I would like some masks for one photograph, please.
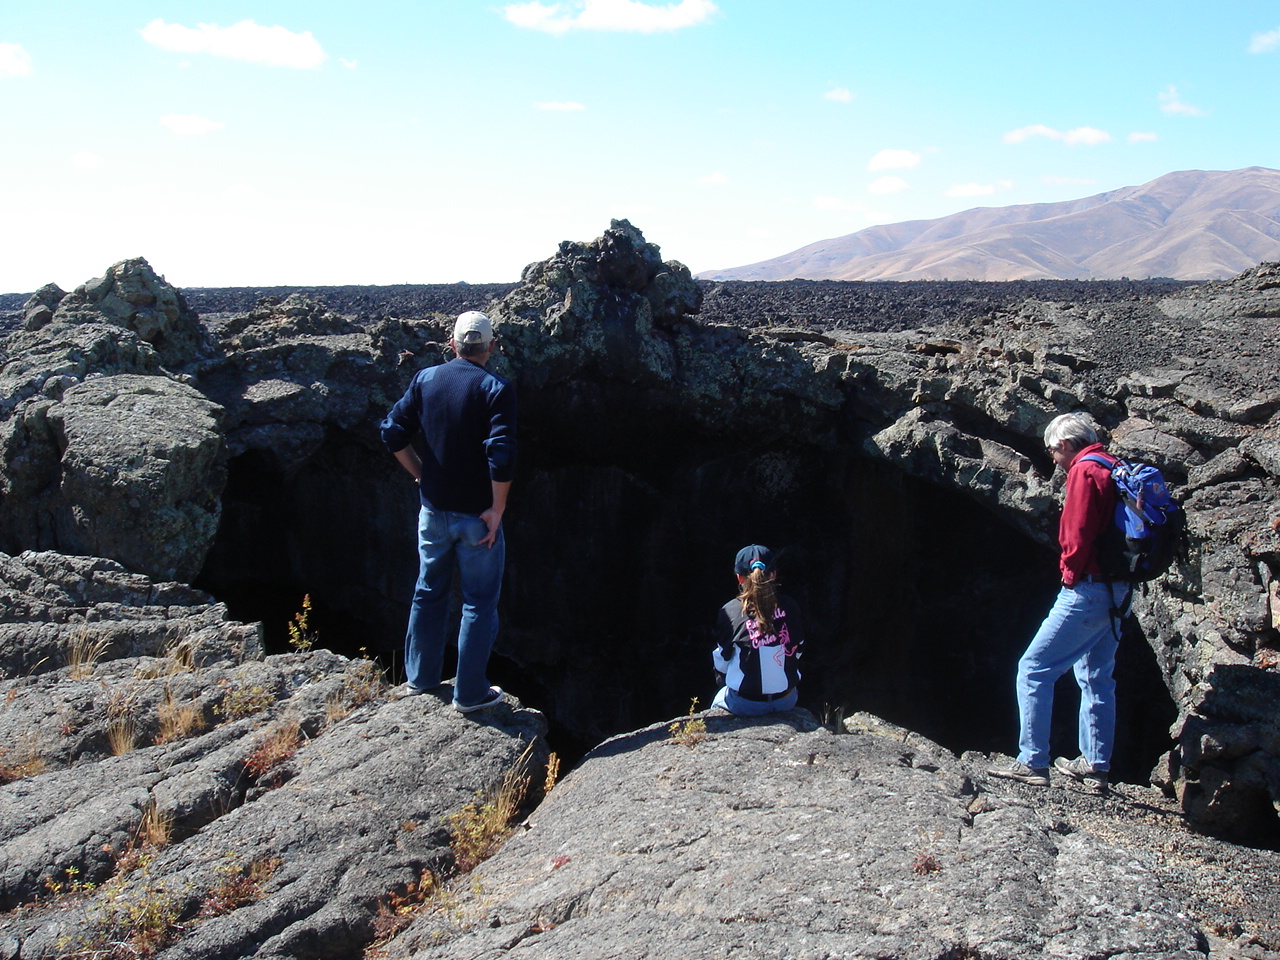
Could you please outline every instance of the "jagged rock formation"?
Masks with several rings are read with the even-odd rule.
[[[25,329],[8,337],[0,382],[0,445],[5,463],[0,498],[0,542],[112,558],[160,579],[190,581],[198,574],[217,526],[225,456],[218,424],[220,410],[170,368],[198,359],[209,346],[209,336],[179,295],[141,259],[119,262],[103,275],[67,295],[51,285],[37,292],[25,308]]]
[[[804,690],[815,707],[882,705],[964,743],[984,715],[1010,747],[1014,730],[999,706],[1016,657],[1053,590],[1052,543],[1060,490],[1039,442],[1044,422],[1061,410],[1088,409],[1109,432],[1115,452],[1158,462],[1188,504],[1192,553],[1172,574],[1140,595],[1122,650],[1145,653],[1152,684],[1133,687],[1121,733],[1154,723],[1150,744],[1133,752],[1199,828],[1267,843],[1277,837],[1280,574],[1280,264],[1165,296],[1091,305],[1030,301],[955,324],[886,332],[708,325],[696,318],[701,288],[624,221],[593,243],[566,244],[490,310],[506,350],[495,366],[519,384],[523,452],[508,535],[511,560],[496,668],[561,731],[588,746],[645,718],[681,713],[705,688],[706,640],[699,623],[728,593],[727,559],[742,541],[784,542],[816,637]],[[96,864],[85,837],[125,837],[161,784],[150,761],[105,757],[115,686],[152,714],[145,736],[160,737],[160,708],[178,702],[213,720],[229,686],[270,689],[273,704],[297,701],[303,731],[330,730],[316,707],[365,667],[319,653],[236,666],[255,643],[206,600],[166,581],[198,579],[221,594],[249,585],[310,592],[333,611],[363,617],[350,647],[396,641],[413,576],[415,491],[376,442],[376,423],[415,370],[447,356],[448,317],[358,323],[307,297],[276,299],[186,337],[179,309],[169,334],[120,324],[132,277],[155,276],[136,262],[80,296],[43,291],[0,356],[0,545],[6,604],[1,620],[11,738],[39,732],[50,771],[2,789],[20,807],[51,781],[69,791],[77,770],[120,768],[124,790],[106,808],[133,811],[88,827],[60,854],[15,853],[14,904],[38,895],[37,861]],[[200,838],[251,818],[210,816],[219,803],[259,797],[242,777],[250,732],[227,723],[200,735],[192,783],[171,806]],[[58,657],[23,675],[83,632],[108,634],[123,666],[102,668],[93,694]],[[374,701],[358,708],[388,751],[416,748],[393,735],[432,704]],[[192,680],[158,667],[168,636],[201,635],[215,652]],[[409,874],[380,868],[321,930],[353,922],[365,942],[377,886]],[[314,927],[269,913],[270,956],[306,955]],[[27,957],[57,950],[43,911],[17,933]],[[344,859],[320,886],[325,898],[357,867]],[[459,774],[472,792],[499,771],[488,765]],[[48,719],[66,715],[76,735],[46,736]],[[196,868],[178,851],[163,862],[175,876]],[[79,577],[123,594],[78,593]],[[380,823],[369,843],[385,851],[394,839]],[[310,899],[287,916],[327,917]],[[939,926],[922,943],[961,944]],[[511,762],[511,730],[492,748]],[[1033,923],[1021,943],[1054,936]]]
[[[377,665],[318,650],[262,658],[253,629],[224,621],[220,611],[180,584],[152,584],[107,562],[29,555],[3,559],[6,583],[22,583],[29,620],[46,614],[67,640],[51,651],[46,629],[3,624],[4,675],[0,691],[0,911],[0,957],[28,959],[107,955],[118,948],[147,956],[179,941],[175,955],[210,958],[351,956],[388,931],[396,897],[420,882],[426,870],[443,876],[452,862],[448,819],[515,769],[535,773],[546,758],[541,715],[506,703],[475,722],[458,716],[441,695],[391,699]]]
[[[1275,426],[1280,397],[1275,353],[1276,267],[1263,266],[1230,283],[1193,288],[1160,299],[1087,306],[1029,302],[953,328],[883,333],[707,327],[693,319],[702,290],[627,223],[619,223],[593,244],[566,243],[555,257],[527,269],[522,285],[492,307],[507,351],[497,367],[520,383],[528,471],[521,479],[529,510],[513,519],[513,536],[561,569],[594,569],[600,585],[672,576],[644,556],[630,573],[615,545],[691,521],[665,488],[664,469],[706,510],[712,488],[726,483],[759,513],[781,509],[794,527],[801,501],[847,497],[848,472],[870,459],[965,495],[1041,544],[1050,545],[1059,492],[1039,452],[1038,434],[1047,418],[1064,409],[1087,408],[1112,431],[1116,452],[1157,461],[1191,499],[1193,562],[1139,600],[1140,621],[1176,710],[1178,748],[1159,767],[1197,819],[1215,830],[1264,821],[1278,790],[1267,717],[1222,691],[1275,683]],[[200,562],[213,582],[304,582],[340,610],[383,610],[393,632],[412,573],[412,491],[377,449],[372,428],[414,368],[445,357],[446,318],[357,324],[304,297],[270,302],[218,326],[216,347],[190,330],[182,309],[153,309],[170,324],[150,340],[117,324],[127,302],[177,303],[147,268],[131,261],[67,298],[46,290],[32,300],[28,330],[10,337],[1,378],[9,388],[0,434],[6,458],[0,546],[105,555],[162,579],[190,579]],[[622,631],[585,650],[530,626],[555,612],[568,637],[609,622],[608,599],[561,577],[535,580],[516,549],[510,588],[516,613],[501,649],[541,684],[554,720],[589,741],[628,722],[618,653],[629,641]],[[583,507],[594,512],[569,553],[540,536],[540,519]],[[824,597],[848,593],[849,562],[838,545],[807,547],[829,571]],[[834,623],[852,623],[866,612],[821,600]],[[732,509],[717,505],[702,526],[729,526]],[[653,621],[680,648],[679,618]],[[664,702],[671,713],[690,693],[671,689]],[[307,564],[308,558],[339,555],[343,562]],[[585,697],[579,671],[599,693]],[[688,563],[711,567],[694,548]]]

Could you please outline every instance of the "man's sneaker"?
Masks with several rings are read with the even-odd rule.
[[[456,710],[461,713],[466,714],[481,710],[495,705],[501,702],[503,698],[503,691],[498,687],[494,686],[489,688],[489,696],[477,703],[469,705],[465,705],[455,699],[452,704]]]
[[[1095,770],[1085,757],[1081,756],[1069,761],[1063,757],[1055,758],[1053,765],[1055,769],[1081,783],[1087,788],[1099,793],[1105,792],[1108,787],[1108,771]]]
[[[994,777],[1018,781],[1029,785],[1045,787],[1049,785],[1049,770],[1045,768],[1032,768],[1019,761],[1015,761],[1006,767],[994,766],[988,769],[988,774]]]

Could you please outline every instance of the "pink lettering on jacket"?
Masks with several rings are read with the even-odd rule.
[[[792,656],[795,651],[785,620],[786,612],[779,607],[774,613],[774,624],[779,627],[776,633],[765,634],[761,631],[757,621],[753,618],[747,620],[745,626],[753,647],[757,649],[763,646],[781,646],[784,656]]]

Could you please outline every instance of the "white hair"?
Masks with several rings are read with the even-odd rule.
[[[1067,413],[1054,418],[1044,430],[1044,442],[1046,447],[1052,449],[1064,441],[1071,442],[1077,449],[1099,441],[1094,424],[1086,413]]]

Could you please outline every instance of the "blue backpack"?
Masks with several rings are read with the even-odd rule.
[[[1175,556],[1185,555],[1185,511],[1171,494],[1159,469],[1149,464],[1116,459],[1115,464],[1095,453],[1082,457],[1109,468],[1118,494],[1114,522],[1101,534],[1097,543],[1097,559],[1103,575],[1115,581],[1144,582],[1156,579],[1170,567]]]

